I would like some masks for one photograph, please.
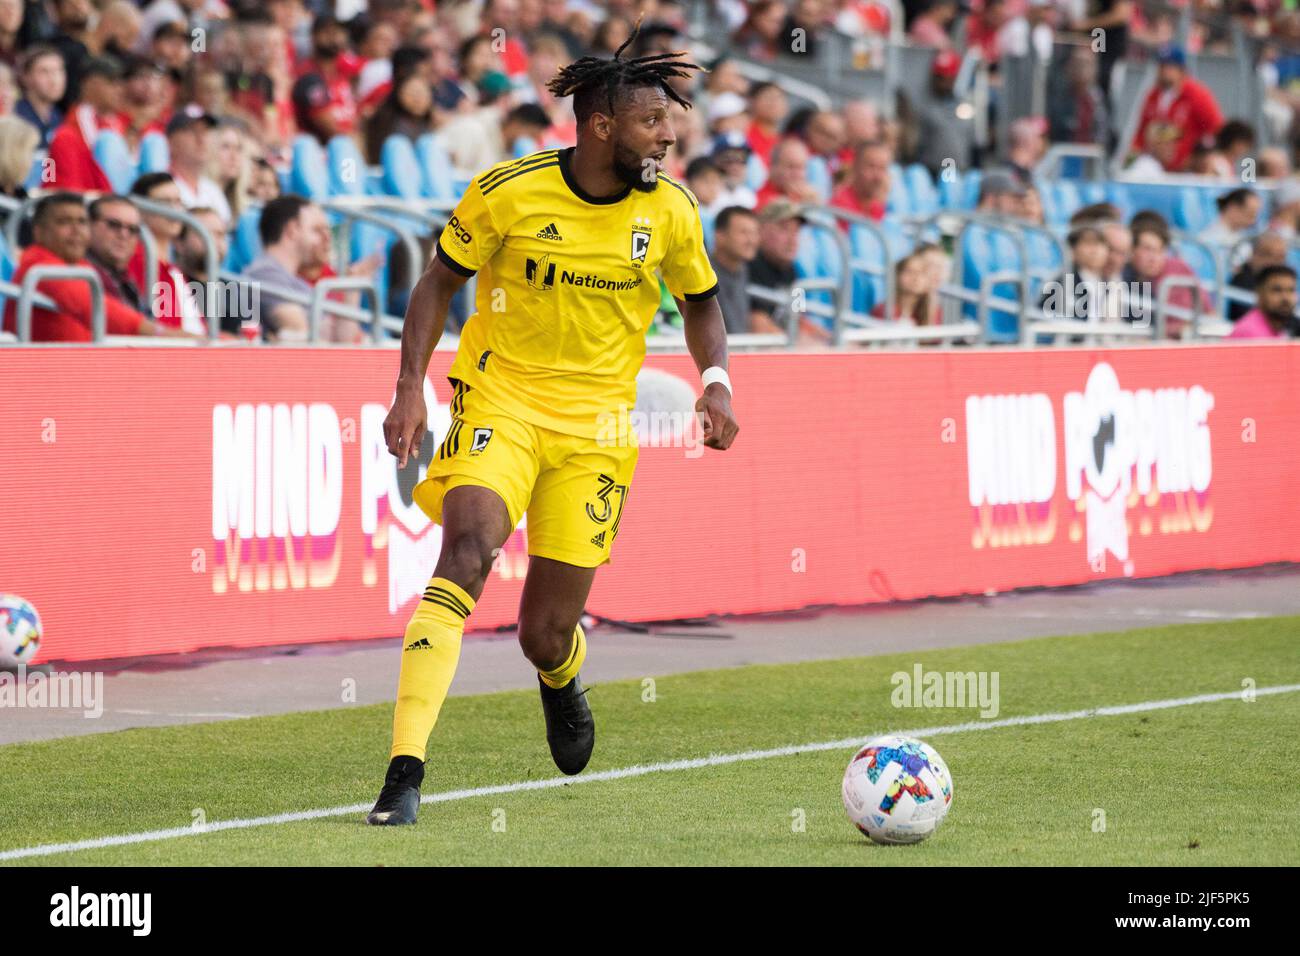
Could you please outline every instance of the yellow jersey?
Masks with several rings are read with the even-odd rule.
[[[644,360],[646,334],[660,304],[659,272],[675,298],[701,300],[717,293],[717,278],[707,256],[697,202],[688,189],[661,173],[654,191],[627,190],[610,198],[586,195],[571,173],[572,148],[544,151],[496,165],[472,181],[439,238],[435,254],[450,268],[466,277],[478,273],[475,310],[464,326],[449,376],[480,390],[487,400],[534,424],[581,437],[598,437],[602,421],[635,404],[637,374]]]

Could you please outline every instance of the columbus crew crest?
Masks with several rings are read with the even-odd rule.
[[[486,447],[492,436],[492,429],[489,427],[480,427],[474,429],[472,445],[469,453],[472,455],[480,454]]]
[[[630,261],[635,264],[644,263],[647,256],[652,231],[647,217],[635,217],[631,233],[631,244]]]

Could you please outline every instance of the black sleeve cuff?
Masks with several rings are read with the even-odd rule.
[[[476,270],[468,268],[455,260],[446,252],[439,241],[435,246],[437,258],[445,265],[454,272],[467,278],[471,277],[475,274]]]
[[[702,292],[696,293],[692,293],[684,295],[684,301],[703,301],[715,296],[717,294],[719,286],[716,282],[712,287]]]

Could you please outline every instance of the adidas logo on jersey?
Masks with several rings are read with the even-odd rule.
[[[422,638],[406,646],[405,651],[428,649],[432,649],[432,645],[427,638]]]
[[[592,544],[603,548],[605,545],[605,539],[606,531],[602,530],[590,539]]]
[[[540,239],[546,239],[556,241],[562,241],[562,237],[559,232],[553,221],[537,233],[536,237]]]

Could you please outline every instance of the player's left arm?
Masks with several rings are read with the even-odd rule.
[[[683,319],[687,345],[700,372],[712,366],[727,369],[726,331],[722,313],[716,299],[718,281],[707,254],[701,221],[692,196],[690,213],[682,216],[680,230],[669,255],[665,256],[661,266],[664,279],[676,301]],[[706,387],[695,405],[704,429],[706,447],[724,450],[730,446],[739,430],[731,405],[731,393],[723,383],[713,382]]]
[[[715,294],[703,299],[678,299],[677,303],[684,322],[684,330],[688,347],[700,372],[712,366],[727,369],[726,331],[723,316]],[[724,450],[730,446],[739,430],[731,404],[731,395],[726,386],[719,382],[713,382],[705,388],[695,407],[702,418],[706,447]]]

